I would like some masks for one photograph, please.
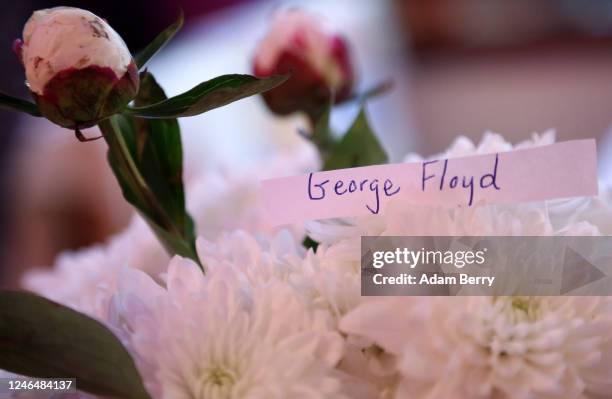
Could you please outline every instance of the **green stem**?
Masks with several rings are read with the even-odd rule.
[[[197,255],[193,243],[175,224],[165,210],[158,201],[155,195],[140,172],[115,117],[100,121],[99,126],[109,147],[109,151],[116,159],[119,165],[120,170],[127,172],[125,178],[129,180],[129,185],[134,189],[134,193],[138,198],[138,203],[143,205],[150,211],[145,213],[155,215],[156,220],[149,221],[149,224],[154,223],[158,225],[151,226],[154,231],[168,252],[188,257],[195,261],[201,268],[204,272],[204,268]],[[159,233],[158,229],[162,230],[167,234],[174,238],[172,242]],[[132,204],[139,208],[137,204]]]

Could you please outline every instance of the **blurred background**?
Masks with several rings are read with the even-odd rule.
[[[558,140],[594,137],[598,142],[600,178],[612,181],[612,10],[611,0],[306,0],[298,1],[236,0],[131,0],[67,1],[61,2],[22,0],[0,4],[0,91],[28,98],[22,68],[9,48],[33,10],[61,5],[83,7],[107,19],[135,53],[175,19],[181,8],[187,17],[186,27],[149,67],[170,95],[177,94],[202,81],[224,73],[249,73],[254,47],[265,32],[270,17],[277,7],[298,6],[319,14],[331,29],[342,33],[349,39],[362,90],[391,77],[396,85],[391,93],[371,101],[367,108],[374,127],[394,161],[400,161],[407,152],[436,153],[446,148],[459,133],[478,141],[487,129],[503,134],[510,141],[521,141],[533,133],[555,128]],[[53,126],[49,122],[0,110],[0,286],[15,286],[22,271],[33,266],[50,265],[59,251],[78,248],[103,240],[126,225],[131,211],[122,198],[105,160],[105,142],[79,143],[70,131]],[[186,176],[214,168],[254,168],[272,153],[297,151],[306,144],[295,131],[306,123],[300,116],[279,119],[270,115],[259,98],[251,98],[198,117],[181,120],[186,162]],[[347,125],[357,110],[350,105],[341,107],[333,116],[334,125]]]

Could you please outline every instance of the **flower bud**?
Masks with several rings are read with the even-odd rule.
[[[102,19],[88,11],[69,7],[58,7],[34,12],[23,29],[23,41],[17,40],[13,48],[24,66],[28,85],[41,113],[52,122],[64,127],[77,129],[94,125],[99,121],[118,112],[137,95],[139,84],[138,71],[130,53],[120,36]]]
[[[287,82],[263,94],[268,107],[277,114],[287,114],[297,111],[304,111],[310,114],[315,114],[330,101],[332,94],[338,104],[350,96],[353,84],[354,75],[346,42],[342,37],[331,35],[324,31],[315,17],[299,10],[292,9],[280,12],[274,17],[270,30],[258,47],[254,61],[254,74],[259,77],[290,73],[291,77]]]

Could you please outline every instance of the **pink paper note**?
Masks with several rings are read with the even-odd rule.
[[[387,201],[399,199],[412,204],[439,206],[473,206],[482,204],[536,201],[559,198],[597,195],[598,189],[595,139],[564,142],[540,147],[444,160],[370,166],[312,173],[305,175],[266,180],[262,182],[263,195],[271,223],[277,225],[308,220],[384,213]]]

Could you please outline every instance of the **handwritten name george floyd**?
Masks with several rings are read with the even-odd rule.
[[[478,190],[500,190],[497,180],[497,173],[499,166],[499,154],[496,154],[490,169],[485,173],[478,175],[466,175],[454,174],[452,166],[452,160],[439,160],[425,161],[421,163],[420,185],[422,193],[428,190],[437,190],[441,192],[448,190],[461,190],[465,192],[465,202],[469,207],[473,204]],[[308,196],[310,200],[319,201],[331,196],[348,197],[353,193],[370,192],[372,198],[364,206],[373,214],[378,214],[380,210],[381,197],[391,197],[401,192],[401,186],[394,180],[387,178],[382,181],[378,179],[331,179],[317,180],[317,173],[309,173],[308,178]]]

